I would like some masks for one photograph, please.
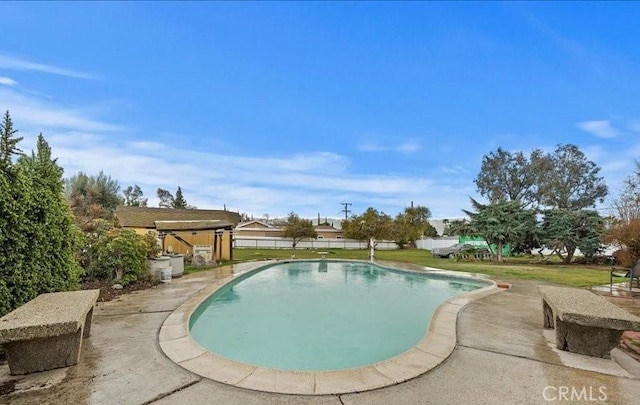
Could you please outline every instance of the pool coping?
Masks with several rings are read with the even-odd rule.
[[[425,267],[418,270],[375,263],[384,268],[408,272],[439,274],[459,278],[482,279],[492,285],[450,298],[437,307],[431,319],[424,337],[414,346],[398,356],[360,368],[331,371],[287,371],[237,362],[208,351],[191,338],[189,331],[189,320],[194,311],[213,293],[236,278],[270,264],[285,262],[272,260],[243,264],[243,270],[202,289],[190,297],[167,317],[161,326],[158,336],[159,346],[167,357],[182,367],[202,377],[237,387],[260,391],[288,394],[309,395],[343,394],[366,391],[398,384],[424,374],[437,367],[451,355],[457,343],[457,315],[464,306],[471,302],[500,291],[495,282],[484,275],[449,271]],[[364,262],[360,260],[351,260],[355,262]]]

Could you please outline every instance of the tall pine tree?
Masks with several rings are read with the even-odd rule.
[[[24,138],[15,136],[18,131],[13,129],[13,125],[8,109],[4,115],[2,123],[0,123],[0,170],[10,170],[12,166],[12,161],[14,157],[22,152],[16,145]]]
[[[187,203],[184,197],[180,186],[178,186],[173,203],[173,208],[178,209],[182,209],[187,208]]]

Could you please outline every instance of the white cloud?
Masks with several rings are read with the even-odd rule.
[[[72,70],[35,62],[26,59],[14,57],[6,55],[0,55],[0,68],[21,71],[32,71],[57,75],[81,79],[86,79],[93,80],[98,78],[95,75],[80,71]]]
[[[602,164],[601,168],[602,168],[603,172],[608,173],[614,173],[618,172],[627,171],[633,163],[628,159],[623,160],[613,160]]]
[[[358,145],[358,150],[362,151],[363,152],[379,152],[386,151],[389,149],[374,142],[363,142]]]
[[[603,147],[599,145],[590,145],[592,146],[583,147],[582,150],[586,157],[590,160],[596,162],[603,160],[601,159],[607,156],[607,154]]]
[[[628,129],[634,132],[640,132],[640,119],[636,119],[631,121],[628,126]]]
[[[18,82],[8,77],[6,77],[0,76],[0,85],[12,86],[16,86],[18,83]]]
[[[459,165],[455,165],[453,166],[443,166],[439,167],[440,171],[446,174],[452,174],[456,175],[464,173],[468,170]]]
[[[618,135],[617,130],[612,127],[609,120],[594,120],[592,121],[587,121],[578,123],[577,127],[585,131],[601,138],[613,138]]]
[[[417,152],[422,149],[421,145],[416,142],[412,141],[405,141],[397,145],[393,146],[385,146],[373,141],[366,141],[368,142],[363,142],[358,145],[358,150],[365,152],[396,152],[400,153],[409,154]]]
[[[163,144],[158,142],[148,141],[136,141],[132,142],[129,142],[128,145],[130,148],[142,150],[151,150],[153,151],[166,150],[167,146]]]
[[[52,101],[17,92],[12,89],[0,87],[0,105],[4,106],[8,106],[15,125],[21,128],[26,127],[45,132],[54,129],[65,129],[81,131],[111,131],[123,129],[120,127],[92,118],[86,110],[74,107],[67,107],[61,106]]]
[[[108,136],[98,137],[93,133],[70,132],[57,134],[48,139],[61,166],[65,168],[65,177],[81,171],[94,174],[101,170],[118,180],[122,187],[133,184],[139,184],[153,205],[155,190],[159,187],[175,190],[180,185],[188,202],[202,208],[222,207],[223,202],[229,208],[259,214],[284,215],[293,210],[301,214],[314,215],[319,211],[325,215],[334,215],[338,213],[340,200],[359,201],[367,206],[374,200],[406,204],[417,195],[425,195],[431,192],[432,181],[427,178],[416,176],[395,176],[376,174],[360,175],[348,172],[349,160],[345,157],[334,153],[322,152],[299,154],[289,157],[226,155],[181,148],[180,154],[171,153],[172,146],[152,143],[156,148],[131,148],[131,142],[118,143],[117,139]],[[396,214],[394,210],[381,206],[377,208]],[[136,146],[145,146],[146,142],[135,142]],[[72,139],[83,140],[74,143]]]
[[[415,142],[411,141],[407,141],[399,145],[396,149],[399,152],[406,153],[408,154],[417,152],[421,150],[421,145]]]

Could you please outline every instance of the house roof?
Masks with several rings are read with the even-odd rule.
[[[120,225],[124,227],[145,228],[156,229],[156,221],[221,221],[229,223],[234,227],[240,220],[240,214],[233,212],[221,210],[181,209],[156,208],[123,206],[118,206],[115,213]]]
[[[233,229],[233,224],[227,221],[215,220],[187,220],[185,221],[155,221],[156,229],[159,231],[192,231],[205,230],[228,229]]]
[[[238,224],[236,228],[252,228],[250,229],[257,228],[265,228],[263,229],[269,228],[273,228],[273,226],[269,224],[257,220],[253,220],[251,221]]]
[[[321,225],[316,225],[315,228],[317,230],[324,230],[322,231],[329,230],[337,230],[333,225],[329,224],[319,224]]]

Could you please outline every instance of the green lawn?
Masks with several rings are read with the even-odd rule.
[[[536,263],[536,258],[524,258],[510,259],[504,263],[496,263],[487,261],[477,262],[470,262],[447,259],[435,258],[426,250],[413,249],[409,250],[376,251],[376,260],[384,260],[411,263],[423,266],[458,271],[486,274],[497,280],[522,279],[529,279],[557,283],[577,287],[586,287],[590,286],[608,284],[610,267],[606,266],[584,265],[566,265],[556,262],[549,264]],[[234,261],[242,261],[276,259],[290,259],[294,253],[297,259],[318,259],[320,256],[316,250],[266,249],[234,249]],[[367,250],[360,250],[328,249],[327,259],[367,259]]]

